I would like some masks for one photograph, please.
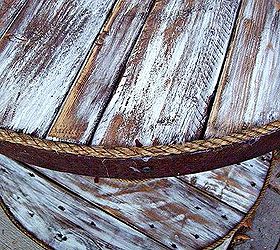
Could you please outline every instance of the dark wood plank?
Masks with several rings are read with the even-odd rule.
[[[93,48],[85,66],[67,98],[65,103],[48,136],[49,139],[53,139],[60,140],[83,143],[88,142],[104,108],[117,82],[119,76],[131,51],[132,46],[137,38],[151,7],[153,0],[119,0],[114,9],[111,15],[99,36],[98,41]]]
[[[0,39],[4,33],[9,26],[12,22],[23,6],[26,1],[27,0],[8,0],[10,1],[4,0],[0,0]]]
[[[58,172],[36,168],[38,170],[54,180],[78,194],[85,199],[95,204],[123,221],[126,221],[145,234],[154,238],[168,246],[176,245],[176,249],[200,249],[211,244],[227,233],[243,218],[244,214],[211,197],[181,181],[175,178],[156,179],[137,182],[124,181],[100,178],[99,183],[95,183],[94,179],[90,177],[59,173]]]
[[[280,12],[279,8],[280,4],[279,0],[265,0],[253,1],[245,0],[242,4],[234,39],[232,43],[218,90],[206,133],[207,137],[227,134],[233,131],[240,131],[243,127],[259,126],[275,120],[280,120],[280,26]]]
[[[164,0],[157,1],[146,23],[143,31],[134,48],[121,81],[103,115],[93,139],[92,144],[99,144],[111,146],[116,145],[135,145],[135,139],[139,140],[143,145],[178,143],[197,138],[201,133],[207,113],[208,105],[215,88],[224,58],[239,4],[239,0],[209,1]]]
[[[0,196],[18,222],[26,229],[47,245],[56,249],[125,249],[129,250],[134,249],[165,249],[167,248],[131,227],[123,223],[78,197],[68,193],[64,190],[52,184],[8,158],[1,156],[0,159],[0,188]]]
[[[0,88],[0,126],[41,136],[46,133],[55,115],[58,108],[63,100],[86,57],[107,16],[115,1],[111,0],[97,1],[99,0],[73,0],[69,1],[63,0],[55,1],[29,0],[23,10],[9,29],[6,36],[0,42],[0,79],[1,83]]]

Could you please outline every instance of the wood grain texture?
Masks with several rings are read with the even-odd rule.
[[[68,174],[64,174],[48,170],[44,170],[35,168],[57,182],[68,188],[85,199],[92,202],[103,209],[120,219],[128,222],[133,225],[147,235],[151,235],[154,238],[169,246],[175,245],[177,249],[200,249],[211,244],[230,231],[244,216],[241,212],[229,207],[218,200],[206,195],[202,192],[175,178],[157,179],[137,182],[133,182],[108,179],[100,179],[99,183],[95,183],[93,178]]]
[[[197,174],[182,176],[181,179],[211,195],[242,212],[247,213],[255,202],[259,194],[267,175],[268,169],[270,165],[271,154],[259,157],[236,165],[233,165],[218,169]]]
[[[10,1],[4,0],[0,0],[0,39],[4,33],[19,12],[26,1],[27,0],[8,0]]]
[[[116,219],[92,205],[79,198],[68,193],[56,186],[51,184],[34,173],[25,169],[20,165],[12,161],[5,157],[1,157],[0,194],[2,199],[19,223],[38,238],[49,246],[58,249],[139,249],[165,249],[167,248]]]
[[[206,134],[207,137],[227,134],[233,131],[240,131],[242,128],[265,124],[280,119],[280,19],[280,13],[279,9],[280,3],[278,0],[267,0],[253,1],[247,0],[243,1],[235,34],[226,63],[210,118]]]
[[[3,250],[24,250],[28,249],[35,250],[43,250],[43,248],[41,247],[21,232],[19,230],[16,226],[12,223],[4,212],[2,208],[0,208],[0,229],[1,233],[0,242],[0,249]]]
[[[92,144],[100,144],[109,146],[120,145],[135,145],[135,139],[144,145],[178,143],[196,138],[200,135],[206,116],[208,105],[216,84],[223,61],[239,4],[239,1],[209,1],[163,0],[156,3],[134,48],[121,81],[103,115],[93,139]]]
[[[137,38],[151,7],[153,0],[144,0],[140,1],[136,0],[119,0],[114,9],[111,15],[108,19],[93,48],[90,56],[79,77],[70,92],[66,100],[58,117],[53,125],[48,137],[50,139],[54,139],[82,143],[84,144],[90,140],[93,131],[104,109],[117,82],[119,76],[126,62],[128,56],[134,43]]]
[[[62,101],[91,47],[103,24],[115,0],[106,0],[102,1],[92,0],[75,0],[67,1],[63,0],[55,1],[29,0],[27,4],[8,31],[4,38],[0,42],[0,79],[1,83],[0,88],[0,126],[41,136],[46,133],[56,113],[56,109],[60,106]]]

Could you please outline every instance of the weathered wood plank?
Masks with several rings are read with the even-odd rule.
[[[134,48],[127,65],[126,70],[115,93],[105,111],[93,139],[92,144],[113,145],[134,145],[137,138],[143,145],[177,143],[196,138],[200,135],[206,116],[207,108],[215,87],[224,58],[239,4],[237,0],[209,1],[163,0],[156,3],[146,23],[143,31]]]
[[[123,223],[81,199],[66,192],[62,189],[56,186],[51,184],[31,171],[27,170],[15,162],[5,157],[1,156],[0,160],[1,172],[0,193],[3,200],[20,224],[35,235],[36,237],[55,249],[137,249],[165,249],[167,248]]]
[[[250,160],[239,164],[197,174],[188,175],[179,178],[211,195],[231,206],[245,213],[247,213],[255,202],[262,188],[266,178],[271,158],[271,154]]]
[[[0,0],[0,38],[1,38],[5,31],[7,29],[14,19],[23,6],[23,4],[27,1],[25,0],[9,0],[11,1]]]
[[[221,135],[240,130],[245,127],[265,124],[274,120],[280,119],[280,25],[280,4],[279,0],[265,0],[253,1],[247,0],[242,3],[240,15],[233,42],[231,45],[230,52],[225,64],[225,69],[223,73],[209,121],[206,137]]]
[[[140,1],[136,0],[119,0],[119,1],[99,36],[98,41],[92,49],[91,54],[78,79],[67,98],[65,103],[49,134],[48,138],[82,143],[88,142],[104,108],[117,82],[118,77],[122,70],[133,45],[145,21],[151,7],[153,0],[144,0]]]
[[[117,180],[102,179],[96,184],[93,178],[62,173],[36,168],[52,179],[73,191],[85,199],[92,202],[118,218],[132,224],[147,235],[151,235],[154,238],[169,246],[175,246],[179,249],[199,249],[211,244],[227,233],[243,218],[243,214],[211,197],[203,194],[202,192],[175,178],[157,179],[140,182],[129,182]]]
[[[102,1],[92,0],[73,0],[69,1],[63,0],[55,1],[29,0],[27,4],[8,31],[5,37],[0,42],[0,79],[1,83],[0,88],[0,126],[42,136],[48,129],[56,113],[56,109],[60,106],[63,99],[73,81],[103,24],[115,0],[106,0]]]

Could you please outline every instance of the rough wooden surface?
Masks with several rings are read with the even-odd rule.
[[[109,146],[118,145],[136,145],[136,140],[145,145],[178,143],[197,138],[201,133],[207,113],[207,108],[212,94],[213,94],[226,51],[238,7],[240,1],[186,1],[182,0],[174,1],[165,0],[156,2],[155,6],[147,20],[144,29],[133,50],[125,71],[116,90],[101,119],[91,144],[100,144]]]
[[[4,157],[1,157],[2,175],[1,173],[2,196],[16,218],[40,239],[51,244],[50,240],[55,234],[51,231],[43,237],[31,219],[27,220],[28,212],[35,212],[36,218],[48,213],[48,217],[41,217],[45,224],[40,224],[40,228],[47,227],[60,217],[61,225],[55,225],[56,229],[68,238],[69,232],[67,228],[61,229],[62,225],[71,225],[72,229],[81,223],[76,217],[68,217],[68,211],[77,214],[88,214],[87,208],[89,204],[98,210],[106,212],[105,219],[109,221],[108,216],[120,221],[124,221],[135,229],[141,234],[161,242],[168,247],[175,246],[179,249],[197,249],[212,243],[229,232],[244,216],[255,202],[264,181],[265,176],[264,172],[268,169],[268,162],[264,159],[253,160],[238,166],[246,173],[245,180],[232,178],[230,174],[226,175],[208,174],[211,178],[207,187],[213,187],[209,190],[204,187],[200,180],[205,180],[205,173],[196,176],[196,182],[190,181],[191,185],[174,178],[158,179],[139,182],[129,182],[117,180],[100,179],[99,183],[95,183],[94,178],[60,173],[48,170],[37,169],[49,178],[47,178]],[[64,193],[65,188],[77,196],[75,199],[69,197],[69,192]],[[235,205],[242,199],[240,206],[244,204],[239,212]],[[247,182],[247,178],[255,181],[256,185]],[[73,241],[82,242],[75,234]],[[88,238],[88,234],[79,232],[84,235],[83,240]],[[243,195],[249,189],[249,196]],[[27,218],[23,216],[27,209]],[[78,211],[71,211],[74,206]],[[237,166],[233,166],[232,174]],[[59,186],[52,184],[54,180]],[[90,230],[86,226],[85,231]],[[118,226],[122,228],[122,224]]]
[[[1,208],[0,209],[0,249],[3,250],[24,250],[28,249],[35,250],[42,250],[44,249],[34,242],[20,231],[19,230],[10,220]]]
[[[242,213],[208,196],[206,196],[200,191],[182,182],[175,178],[159,179],[140,182],[123,182],[118,180],[100,179],[99,183],[95,184],[93,178],[73,175],[60,174],[52,171],[43,172],[52,179],[55,180],[86,199],[96,204],[120,219],[132,224],[147,235],[151,235],[158,240],[167,245],[175,244],[178,249],[194,249],[207,246],[214,242],[228,232],[243,217]]]
[[[216,198],[245,213],[249,210],[256,200],[260,190],[266,177],[269,166],[269,163],[271,159],[271,154],[247,161],[239,164],[197,174],[189,175],[179,178],[211,195],[215,196]]]
[[[26,1],[27,0],[15,0],[9,1],[1,0],[0,3],[0,40],[5,31],[9,26],[20,11]]]
[[[15,217],[23,227],[48,245],[57,249],[144,249],[164,249],[164,246],[122,222],[109,215],[95,206],[83,200],[75,195],[71,194],[42,178],[5,157],[1,157],[1,185],[0,195],[4,202]]]
[[[62,102],[83,62],[87,53],[105,21],[106,17],[114,2],[113,0],[97,1],[76,0],[68,1],[63,0],[46,2],[42,0],[28,0],[28,2],[17,18],[5,34],[4,38],[0,42],[0,121],[1,127],[9,128],[41,136],[45,134]]]
[[[115,86],[118,82],[118,78],[122,71],[136,39],[137,39],[152,4],[153,0],[145,0],[141,1],[135,0],[119,0],[110,16],[98,37],[89,57],[78,78],[66,100],[58,117],[53,125],[47,138],[81,143],[85,143],[89,141],[95,127],[98,122]]]
[[[219,136],[248,127],[265,124],[271,121],[280,119],[280,36],[280,4],[279,0],[263,0],[257,1],[245,0],[242,4],[234,37],[225,65],[225,69],[223,73],[207,128],[207,137],[212,136]]]

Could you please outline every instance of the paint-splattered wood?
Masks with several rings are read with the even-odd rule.
[[[119,85],[115,92],[102,117],[91,144],[114,145],[135,145],[135,139],[139,140],[144,145],[177,143],[196,138],[200,135],[207,113],[208,105],[215,88],[232,30],[239,4],[238,0],[230,1],[226,0],[220,1],[207,1],[163,0],[156,3],[135,46]]]
[[[8,30],[0,43],[0,121],[1,127],[4,127],[42,136],[47,130],[55,116],[56,112],[73,81],[102,26],[115,0],[106,0],[102,1],[92,0],[70,0],[72,1],[61,0],[57,1],[29,0],[23,10]]]
[[[206,137],[227,134],[233,131],[237,131],[245,127],[265,124],[271,121],[280,119],[280,19],[280,0],[263,0],[255,1],[247,0],[242,2],[242,6],[240,11],[238,24],[236,28],[234,39],[232,43],[226,63],[210,118],[207,130]]]
[[[211,244],[227,233],[245,216],[240,212],[209,196],[205,195],[201,192],[185,183],[180,181],[175,178],[156,180],[134,183],[121,182],[117,180],[109,180],[101,179],[99,184],[94,184],[93,178],[78,178],[74,175],[68,175],[64,178],[62,174],[50,171],[48,177],[61,183],[61,179],[69,180],[66,184],[69,189],[90,202],[103,209],[115,217],[132,225],[140,231],[161,242],[165,245],[171,247],[176,245],[177,249],[197,249]]]
[[[180,179],[198,188],[231,206],[245,213],[250,209],[255,202],[266,178],[271,158],[271,154],[268,155],[230,166],[211,171],[180,177]]]
[[[9,159],[1,156],[0,161],[1,170],[0,194],[3,202],[6,204],[13,215],[24,228],[33,234],[47,245],[57,249],[144,249],[165,249],[166,247],[147,236],[142,234],[136,230],[114,218],[101,210],[78,197],[69,193],[55,185],[52,184],[16,163]]]
[[[82,143],[88,142],[95,127],[100,117],[117,82],[119,76],[126,62],[127,58],[144,23],[151,7],[153,0],[119,0],[98,38],[98,42],[94,46],[88,59],[86,64],[83,68],[80,75],[66,100],[58,117],[53,125],[48,137],[49,138]]]
[[[12,22],[13,20],[20,11],[26,1],[27,0],[8,0],[10,1],[4,0],[0,0],[0,38],[1,38],[5,31],[9,26]]]

